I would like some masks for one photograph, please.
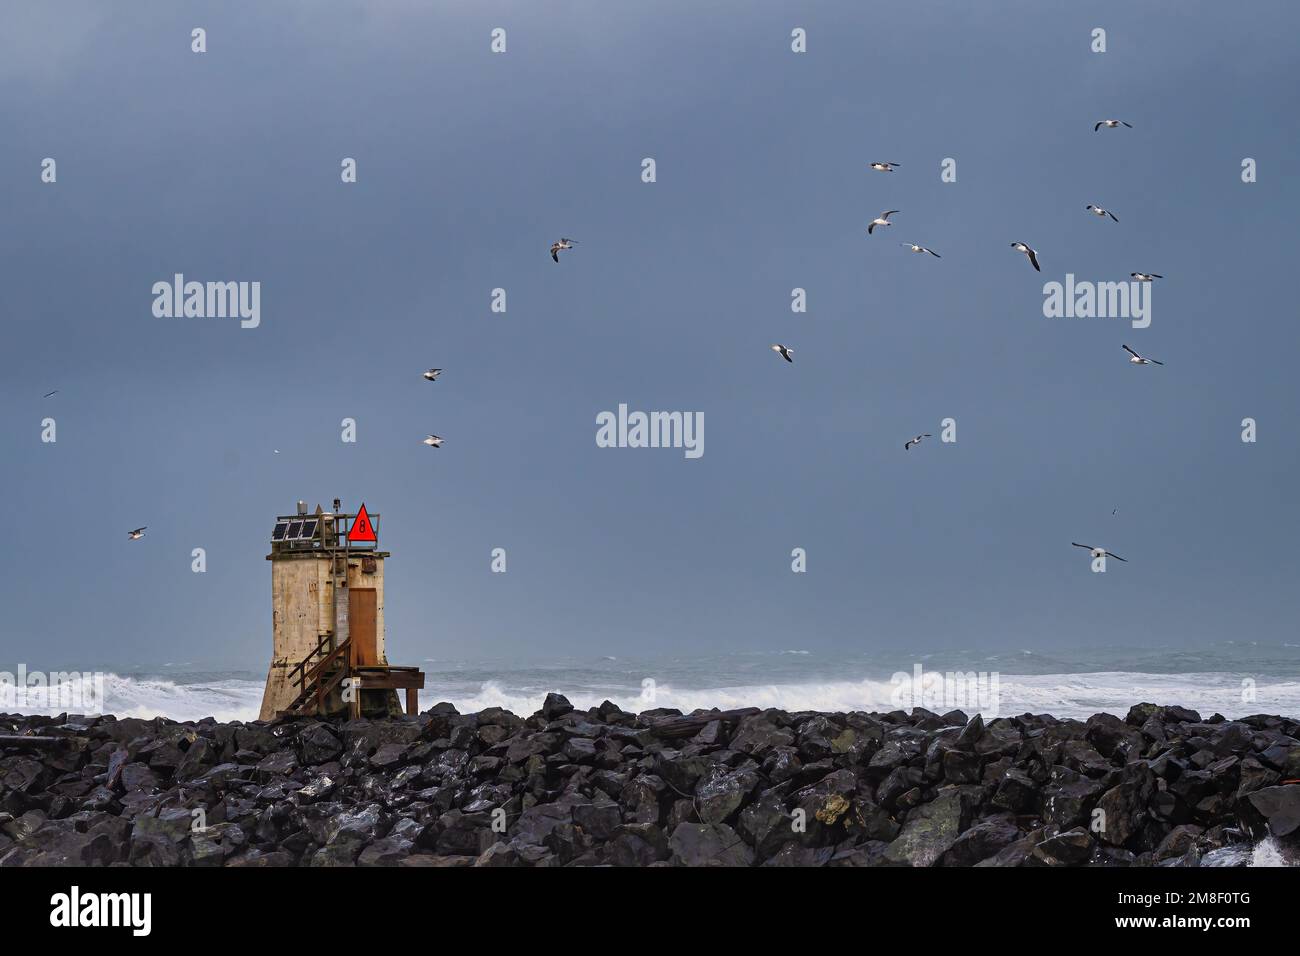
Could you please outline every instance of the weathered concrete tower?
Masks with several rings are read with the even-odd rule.
[[[300,501],[295,515],[278,517],[272,533],[271,552],[273,615],[273,652],[259,718],[267,721],[282,712],[329,714],[400,713],[395,689],[406,688],[408,709],[415,710],[415,690],[423,686],[423,674],[414,668],[393,668],[386,662],[384,634],[384,561],[389,553],[378,550],[377,533],[378,514],[370,516],[363,505],[357,514],[340,514],[337,498],[334,511],[308,514],[306,504]]]

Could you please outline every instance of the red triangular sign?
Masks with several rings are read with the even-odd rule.
[[[352,522],[348,537],[349,542],[377,542],[377,537],[364,503]]]

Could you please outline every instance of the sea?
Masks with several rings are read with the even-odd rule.
[[[833,653],[800,648],[701,655],[625,657],[613,656],[558,657],[547,660],[425,658],[426,687],[420,694],[421,710],[446,700],[464,714],[498,706],[524,717],[537,711],[548,693],[563,693],[577,709],[585,709],[609,700],[626,710],[769,707],[792,711],[886,711],[918,705],[940,713],[955,709],[989,718],[1030,713],[1083,720],[1101,711],[1122,717],[1138,702],[1189,707],[1205,717],[1217,713],[1229,718],[1260,714],[1300,715],[1300,642],[1225,641],[1198,649],[1153,645],[1137,649],[1097,646],[1069,650],[1022,648],[993,652],[947,650],[916,654],[871,652]],[[151,665],[108,667],[70,679],[101,681],[105,712],[128,717],[251,721],[257,718],[266,671],[239,670],[193,661],[170,661]],[[1296,866],[1295,852],[1269,838],[1257,844],[1216,850],[1201,860],[1207,866]],[[22,688],[3,688],[5,674],[0,671],[0,712],[55,714],[70,710],[55,699],[12,699]]]
[[[1022,648],[995,652],[966,651],[829,653],[799,648],[706,655],[557,657],[546,660],[425,658],[426,687],[420,694],[421,710],[443,700],[465,713],[498,706],[525,717],[538,710],[549,691],[564,694],[576,708],[585,709],[609,700],[626,710],[769,707],[792,711],[886,711],[918,705],[940,713],[956,709],[990,718],[1028,713],[1083,719],[1101,711],[1124,717],[1135,702],[1186,706],[1207,717],[1216,712],[1230,718],[1264,713],[1300,717],[1300,642],[1225,641],[1199,649],[1152,646],[1140,648],[1090,647],[1071,650]],[[127,716],[196,720],[208,715],[222,721],[257,719],[266,670],[235,669],[196,661],[167,662],[99,667],[106,712]],[[55,714],[69,709],[34,696],[29,700],[0,699],[0,711]]]

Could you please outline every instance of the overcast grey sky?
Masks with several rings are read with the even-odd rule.
[[[805,648],[840,650],[1294,639],[1297,609],[1296,179],[1297,8],[1292,3],[837,2],[273,3],[23,3],[0,9],[0,311],[7,357],[0,388],[7,545],[0,553],[2,655],[33,667],[204,661],[263,668],[270,652],[269,529],[297,499],[382,512],[390,654],[394,660]],[[1134,270],[1159,272],[1149,329],[1115,319],[1046,319],[1045,281],[1123,279]],[[261,323],[153,317],[151,286],[180,272],[190,279],[262,282]],[[703,412],[706,452],[597,448],[595,415],[618,408]],[[1071,540],[1100,544],[1129,559],[1095,575]],[[1166,361],[1165,367],[1130,367],[1122,343]],[[561,234],[581,241],[555,265],[546,250]],[[1038,249],[1042,275],[1008,247],[1015,239]],[[889,208],[897,225],[868,238],[866,223]],[[1093,132],[1094,121],[1114,115],[1135,127]],[[899,240],[923,242],[944,258],[910,255]],[[358,183],[340,182],[342,158],[357,158]],[[791,288],[807,289],[808,313],[791,313]],[[489,312],[492,288],[507,289],[508,312]],[[1257,159],[1259,182],[1241,183],[1242,158]],[[939,443],[942,418],[957,419],[957,442]],[[507,549],[508,573],[489,572],[494,547]],[[790,572],[793,547],[807,549],[808,573]],[[190,52],[192,28],[206,28],[208,53]],[[507,53],[488,50],[493,27],[507,30]],[[1107,29],[1107,53],[1090,52],[1092,28]],[[806,28],[808,53],[790,51],[792,28]],[[357,420],[358,442],[340,442],[342,418]],[[40,182],[43,158],[57,160],[57,184]],[[767,350],[776,341],[796,349],[792,366]],[[207,573],[190,572],[194,547],[207,549]],[[640,181],[642,158],[657,160],[657,183]],[[1246,416],[1258,420],[1258,442],[1239,440]],[[1089,216],[1088,202],[1115,210],[1119,223]],[[44,417],[57,420],[57,443],[40,442]],[[920,431],[937,437],[905,453],[902,442]],[[903,164],[889,175],[865,168],[872,159]],[[957,160],[957,182],[939,180],[946,157]]]

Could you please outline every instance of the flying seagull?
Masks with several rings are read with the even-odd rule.
[[[878,226],[885,227],[893,224],[888,220],[890,216],[898,212],[897,210],[882,212],[881,216],[873,220],[868,227],[868,233],[871,234],[874,228]]]
[[[431,434],[424,439],[422,443],[434,448],[439,448],[445,439],[435,435]]]
[[[1139,282],[1150,282],[1154,279],[1164,278],[1160,274],[1134,272],[1130,274],[1132,278]]]
[[[1101,127],[1112,128],[1116,128],[1122,125],[1128,128],[1133,128],[1131,124],[1123,121],[1112,119],[1106,119],[1097,123],[1094,128],[1094,132],[1098,131]]]
[[[899,245],[908,246],[913,253],[927,253],[939,259],[941,256],[930,249],[914,243],[904,242]]]
[[[143,536],[147,526],[143,526],[133,530],[128,533],[131,540],[137,540]]]
[[[1036,255],[1036,251],[1024,243],[1019,241],[1010,244],[1017,251],[1026,254],[1036,271],[1041,271]]]
[[[1098,548],[1083,544],[1072,542],[1073,546],[1088,549],[1094,559],[1105,556],[1127,563],[1127,560],[1122,558],[1115,554],[1108,551],[1103,548]]]
[[[1141,356],[1126,344],[1122,347],[1131,354],[1130,363],[1139,365],[1152,364],[1163,365],[1164,363],[1157,360],[1146,358]]]
[[[550,253],[554,261],[558,263],[559,259],[558,253],[561,251],[572,249],[577,241],[562,237],[560,240],[552,244],[550,248]]]
[[[791,355],[793,350],[781,344],[773,344],[770,348],[775,352],[776,352],[788,362],[792,363]]]
[[[878,171],[891,172],[896,168],[900,168],[901,164],[890,162],[873,162],[869,164],[871,168]]]
[[[443,370],[439,368],[431,368],[423,373],[423,378],[431,382],[436,380]]]
[[[1085,207],[1094,214],[1103,218],[1108,215],[1112,218],[1113,221],[1118,222],[1118,220],[1112,212],[1101,207],[1090,204]]]
[[[907,451],[914,445],[919,444],[924,438],[933,437],[928,433],[924,434],[918,435],[906,442],[904,447]]]
[[[44,395],[43,398],[47,398],[50,397],[60,391],[56,389]]]

